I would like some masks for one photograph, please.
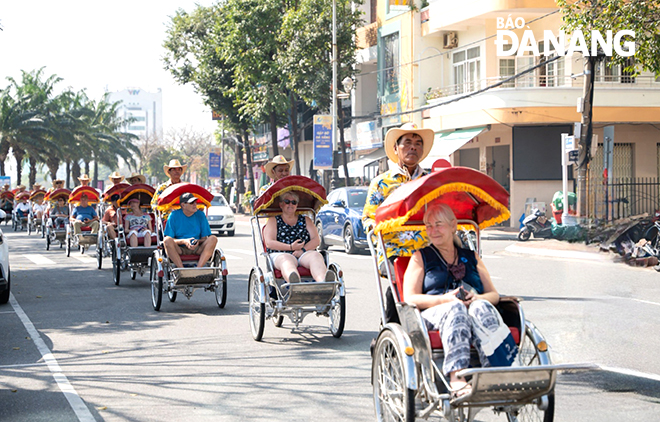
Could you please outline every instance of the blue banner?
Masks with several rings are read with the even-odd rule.
[[[332,136],[332,116],[328,115],[315,115],[314,118],[313,133],[314,155],[314,169],[332,169],[333,161]]]
[[[213,152],[213,151],[209,153],[209,171],[208,178],[220,178],[221,174],[221,152],[219,148],[218,151]]]

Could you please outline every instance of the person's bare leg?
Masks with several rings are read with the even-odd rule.
[[[301,258],[300,263],[303,267],[309,268],[312,275],[315,281],[320,282],[325,281],[325,276],[327,269],[324,260],[322,256],[319,252],[315,251],[309,251]]]
[[[183,264],[180,255],[181,250],[172,237],[165,237],[164,241],[164,245],[167,256],[171,259],[175,266],[175,268],[179,268],[183,267]]]
[[[108,238],[110,239],[114,239],[117,237],[114,225],[109,224],[107,225],[106,226],[106,230],[108,234]]]
[[[458,371],[450,372],[450,385],[451,389],[455,391],[457,397],[462,396],[471,392],[471,388],[468,384],[464,378],[460,378],[456,375]]]
[[[200,257],[197,264],[197,267],[203,267],[211,257],[217,243],[217,237],[211,235],[205,239],[201,246],[202,250],[200,254]]]
[[[283,254],[278,257],[274,263],[275,267],[281,271],[283,277],[287,283],[291,281],[289,276],[293,273],[297,274],[297,270],[298,264],[297,259],[290,254]]]
[[[136,234],[132,234],[129,238],[129,243],[131,247],[137,247],[138,245],[138,238]]]
[[[151,233],[147,233],[149,234],[145,234],[144,239],[144,246],[147,247],[151,246]]]

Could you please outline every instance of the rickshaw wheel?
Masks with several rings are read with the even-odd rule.
[[[28,235],[31,235],[32,230],[32,226],[28,221],[27,227],[28,225],[27,232],[28,230]]]
[[[534,403],[528,404],[520,408],[515,414],[516,420],[522,422],[533,421],[552,422],[554,418],[555,395],[554,390],[548,394],[548,405],[546,409],[542,410]],[[532,334],[527,326],[519,350],[519,355],[522,366],[539,366],[540,362],[538,352]]]
[[[372,366],[372,380],[374,404],[378,421],[390,421],[413,422],[415,418],[415,391],[406,387],[404,365],[402,352],[394,334],[389,330],[381,332],[378,338],[373,357],[376,361]]]
[[[104,245],[105,247],[103,240],[102,230],[99,230],[99,234],[97,240],[97,246],[96,250],[97,258],[97,269],[102,269],[103,255]]]
[[[215,292],[216,302],[219,308],[223,308],[226,304],[227,296],[227,276],[223,275],[222,280],[219,284],[215,286]],[[221,257],[219,252],[216,252],[213,259],[212,263],[213,267],[221,267]]]
[[[131,280],[135,280],[137,275],[137,271],[133,270],[131,270]]]
[[[329,324],[332,335],[336,338],[340,338],[343,333],[344,328],[345,324],[345,315],[346,311],[345,306],[345,296],[340,296],[339,291],[337,291],[336,295],[333,299],[335,305],[331,308],[329,318]]]
[[[68,257],[70,256],[71,248],[71,241],[70,237],[67,237],[66,244],[66,256]]]
[[[249,288],[248,292],[249,298],[249,307],[250,325],[253,338],[257,341],[262,340],[265,323],[265,304],[260,302],[259,295],[259,287],[260,283],[256,271],[252,271],[249,281]]]
[[[48,251],[50,248],[50,237],[48,237],[50,236],[46,237],[46,250]]]
[[[163,277],[157,277],[157,266],[155,256],[152,261],[150,272],[151,293],[152,299],[152,303],[154,310],[159,311],[162,303],[163,281]]]
[[[116,248],[113,248],[112,260],[113,264],[113,280],[115,284],[115,285],[119,285],[121,277],[121,264],[120,257],[118,257],[116,252]]]
[[[168,292],[168,298],[171,303],[175,302],[177,298],[177,291],[171,290],[169,291]]]
[[[275,317],[272,319],[275,326],[276,327],[281,327],[283,323],[284,317],[283,315],[279,315],[278,317]]]

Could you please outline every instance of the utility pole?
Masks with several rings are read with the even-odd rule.
[[[335,179],[335,158],[336,154],[333,152],[337,151],[337,41],[336,6],[336,0],[332,0],[332,5],[332,137],[333,159],[332,179]],[[332,190],[336,186],[331,186]],[[347,173],[345,177],[348,177]]]
[[[583,102],[581,123],[582,127],[578,148],[578,173],[577,196],[577,209],[578,217],[584,218],[587,217],[587,204],[588,200],[587,183],[587,171],[590,158],[590,153],[593,131],[593,103],[595,72],[595,65],[597,58],[593,56],[585,56],[584,71]],[[565,208],[569,204],[564,204]]]

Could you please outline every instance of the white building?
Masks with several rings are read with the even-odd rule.
[[[160,88],[154,93],[148,92],[139,88],[128,88],[124,90],[109,93],[109,101],[113,102],[122,101],[118,111],[119,115],[126,118],[132,117],[136,120],[126,128],[126,131],[134,134],[142,138],[153,136],[157,136],[162,137],[163,131],[162,102],[162,92]]]

